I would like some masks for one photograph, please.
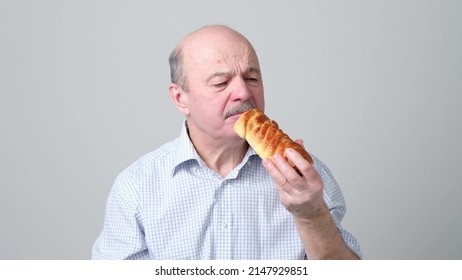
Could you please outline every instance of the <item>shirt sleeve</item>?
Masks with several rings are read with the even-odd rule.
[[[341,221],[345,215],[347,209],[343,194],[339,186],[331,172],[328,167],[317,158],[313,157],[314,161],[314,165],[321,177],[324,184],[324,199],[329,209],[335,223],[346,245],[361,259],[362,255],[359,243],[356,238],[352,234],[342,227]]]
[[[95,242],[92,252],[92,259],[149,259],[149,255],[145,241],[139,205],[133,182],[127,174],[120,174],[117,178],[108,197],[106,208],[105,218],[102,232]]]

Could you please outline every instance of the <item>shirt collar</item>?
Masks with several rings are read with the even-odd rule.
[[[203,162],[199,155],[197,153],[189,137],[187,122],[185,119],[182,128],[181,133],[178,140],[178,145],[175,154],[174,163],[171,175],[174,176],[179,168],[180,168],[184,165],[189,162],[195,162],[197,165]],[[250,158],[254,156],[258,156],[253,148],[249,147],[243,160],[234,170],[240,170],[240,168],[246,164]]]
[[[180,166],[186,162],[193,161],[198,161],[199,158],[191,141],[188,134],[188,129],[186,120],[185,120],[182,127],[181,133],[178,140],[178,145],[176,149],[173,168],[172,171],[172,177]]]

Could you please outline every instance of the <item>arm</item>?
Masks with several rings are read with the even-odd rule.
[[[280,155],[275,155],[272,160],[268,159],[263,160],[263,164],[278,186],[278,190],[281,202],[292,215],[307,255],[309,259],[358,259],[358,256],[346,245],[323,197],[324,184],[320,176],[313,166],[295,151],[291,149],[286,149],[286,155],[297,167],[300,171],[302,175],[298,174]]]
[[[144,237],[144,232],[140,217],[139,205],[137,201],[134,189],[134,183],[128,176],[120,175],[117,179],[108,197],[104,223],[102,232],[94,244],[92,252],[92,259],[150,259]]]

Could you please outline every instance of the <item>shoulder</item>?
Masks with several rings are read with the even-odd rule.
[[[324,186],[324,197],[329,206],[332,207],[335,205],[342,208],[345,208],[345,204],[344,197],[342,191],[333,174],[327,165],[318,158],[312,155],[314,163],[313,164],[315,168],[320,176],[323,182]]]
[[[158,176],[164,173],[171,172],[174,166],[174,162],[175,154],[177,150],[179,140],[177,138],[144,155],[136,160],[125,169],[121,172],[117,178],[118,181],[122,180],[143,181],[151,177],[155,174]]]
[[[313,165],[314,167],[321,177],[325,185],[326,184],[332,184],[337,185],[337,183],[334,178],[333,174],[327,165],[317,157],[315,155],[309,154],[312,156],[313,160]]]

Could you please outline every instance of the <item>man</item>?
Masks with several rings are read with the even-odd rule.
[[[262,77],[258,59],[253,48],[246,38],[236,31],[224,26],[207,26],[188,35],[177,45],[170,57],[172,82],[169,87],[170,96],[174,104],[186,117],[180,137],[141,158],[119,175],[109,196],[103,230],[93,248],[93,259],[342,259],[356,259],[360,254],[359,245],[355,238],[341,227],[340,223],[345,213],[345,205],[341,191],[326,166],[315,157],[312,166],[299,154],[292,149],[285,150],[286,156],[300,169],[301,176],[279,155],[263,160],[233,130],[233,125],[242,112],[254,106],[264,111],[264,99]]]

